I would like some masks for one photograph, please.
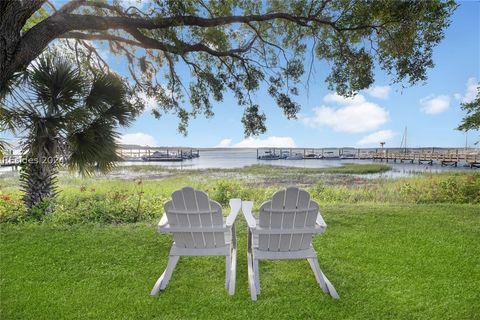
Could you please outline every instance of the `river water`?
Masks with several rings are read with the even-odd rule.
[[[164,167],[182,170],[195,169],[210,169],[214,168],[225,169],[241,168],[247,166],[259,164],[296,167],[309,168],[318,168],[337,167],[347,163],[357,163],[361,164],[372,163],[379,163],[381,162],[371,160],[339,159],[314,159],[292,160],[258,160],[257,157],[256,149],[249,149],[229,148],[227,149],[200,149],[200,157],[180,162],[152,162],[134,161],[118,162],[118,171],[122,171],[128,175],[133,174],[128,169],[123,167],[142,165],[155,166],[160,170]],[[390,163],[382,162],[392,167],[392,170],[384,173],[364,175],[373,178],[380,177],[396,177],[407,176],[414,173],[421,172],[467,171],[474,172],[479,170],[463,166],[453,167],[442,166],[438,164],[430,165],[424,165],[405,163]],[[5,176],[12,172],[12,168],[4,167],[0,169],[0,176]]]
[[[361,164],[370,163],[380,163],[372,160],[338,159],[314,159],[292,160],[261,160],[257,159],[256,149],[244,149],[231,148],[227,149],[200,149],[200,157],[180,162],[125,162],[119,163],[119,166],[146,165],[163,166],[170,168],[183,169],[199,169],[222,168],[226,169],[239,168],[252,165],[261,164],[284,166],[310,168],[317,168],[338,167],[345,163],[357,163]],[[475,170],[461,166],[457,167],[448,167],[435,164],[431,166],[427,165],[409,164],[405,163],[401,164],[390,161],[389,163],[382,162],[391,166],[394,171],[407,172],[430,172],[453,171]]]

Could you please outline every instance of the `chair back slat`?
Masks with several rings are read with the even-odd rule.
[[[259,223],[260,227],[269,229],[292,230],[297,230],[303,228],[314,227],[319,208],[317,203],[310,199],[309,193],[297,188],[292,187],[279,191],[273,195],[272,200],[262,204],[260,210]],[[289,234],[284,232],[281,234],[259,234],[259,249],[266,251],[295,251],[309,248],[311,243],[312,233],[293,233]]]
[[[185,204],[186,210],[188,212],[199,212],[198,204],[196,198],[195,190],[192,188],[185,188],[183,191],[183,196]],[[205,245],[203,234],[197,232],[192,234],[191,232],[194,244],[193,243],[194,247],[204,247]],[[184,214],[188,217],[189,225],[192,226],[200,226],[200,214],[193,214],[187,213],[189,214]]]
[[[221,206],[216,202],[209,199],[207,194],[201,191],[188,187],[175,191],[172,195],[172,200],[165,203],[165,210],[170,225],[174,226],[189,227],[211,227],[223,225],[223,219]],[[203,232],[174,232],[173,235],[176,246],[188,248],[212,248],[225,246],[225,236],[223,232]]]
[[[199,216],[201,225],[208,227],[214,226],[212,216],[210,205],[210,201],[207,194],[200,191],[196,193],[196,199],[198,206],[199,211],[204,211]],[[203,236],[205,243],[205,248],[211,248],[215,247],[215,234],[211,232],[204,232]]]

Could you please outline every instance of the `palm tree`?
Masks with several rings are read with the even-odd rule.
[[[8,146],[8,143],[4,140],[0,139],[0,160],[3,159],[5,153]]]
[[[117,146],[116,142],[118,135],[115,130],[117,126],[128,126],[137,114],[135,105],[130,102],[127,87],[119,76],[112,73],[103,74],[95,73],[89,76],[82,74],[74,64],[54,53],[49,52],[36,60],[25,72],[22,78],[5,97],[0,115],[0,127],[14,124],[10,129],[14,128],[22,134],[21,144],[23,157],[20,176],[24,193],[24,202],[29,209],[56,196],[55,184],[58,163],[67,163],[70,169],[77,169],[83,174],[89,174],[96,170],[108,171],[119,158],[116,152]]]

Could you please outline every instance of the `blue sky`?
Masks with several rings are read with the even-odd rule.
[[[451,25],[446,31],[445,38],[434,50],[435,68],[428,70],[428,82],[416,86],[403,88],[399,85],[390,86],[390,78],[380,70],[376,73],[376,81],[372,89],[360,92],[354,99],[344,99],[327,90],[324,80],[329,71],[329,67],[324,61],[315,61],[315,76],[311,79],[309,92],[304,89],[296,100],[302,107],[298,120],[287,120],[271,98],[262,89],[253,97],[267,115],[267,132],[260,136],[245,140],[241,120],[243,108],[237,105],[231,94],[226,94],[223,102],[214,104],[215,117],[208,119],[201,117],[191,120],[186,138],[177,132],[178,121],[174,115],[168,115],[156,120],[148,110],[139,117],[131,127],[121,131],[123,142],[148,145],[206,147],[224,146],[253,147],[261,146],[314,147],[377,147],[380,141],[386,141],[386,147],[400,147],[404,128],[408,127],[408,147],[426,146],[451,147],[465,145],[465,134],[455,130],[463,116],[460,106],[461,100],[466,101],[474,97],[477,83],[480,78],[480,2],[476,1],[459,2],[460,6],[453,15]],[[124,63],[118,63],[118,58],[109,58],[120,74],[125,72]],[[469,144],[479,140],[479,132],[470,132],[469,137]]]
[[[302,107],[299,120],[287,120],[269,96],[260,91],[254,98],[267,115],[267,133],[253,139],[244,140],[243,129],[240,121],[243,109],[237,105],[231,95],[227,95],[222,103],[215,104],[214,108],[215,116],[211,119],[197,118],[190,121],[188,137],[184,137],[177,132],[177,119],[168,115],[158,120],[146,112],[138,119],[133,126],[121,132],[126,135],[123,141],[172,146],[178,145],[200,147],[229,146],[255,146],[266,145],[307,147],[378,146],[378,141],[386,141],[386,146],[395,147],[400,146],[405,126],[408,132],[407,142],[409,147],[426,146],[465,146],[465,135],[454,129],[463,117],[463,113],[460,109],[460,100],[470,98],[475,92],[475,84],[480,77],[480,2],[475,2],[460,2],[460,6],[453,15],[451,25],[446,31],[444,40],[434,49],[434,61],[436,66],[428,71],[428,79],[426,83],[402,89],[400,85],[389,86],[390,78],[381,71],[376,73],[375,90],[364,92],[352,100],[345,100],[328,91],[324,80],[328,72],[328,65],[320,60],[315,63],[315,77],[311,82],[309,91],[304,90],[297,100]],[[469,136],[469,145],[478,139],[478,133],[471,132]]]

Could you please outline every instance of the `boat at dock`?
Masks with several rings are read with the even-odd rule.
[[[321,156],[317,154],[313,153],[308,153],[310,154],[305,154],[307,155],[303,156],[303,159],[321,159]]]
[[[292,155],[286,157],[285,160],[303,160],[303,155],[299,153]]]
[[[198,149],[194,150],[193,148],[177,147],[154,147],[135,145],[120,145],[118,152],[123,161],[132,162],[140,162],[144,161],[155,162],[179,162],[184,160],[188,160],[195,159],[200,157]]]
[[[281,159],[281,156],[271,152],[272,151],[265,151],[265,154],[260,156],[258,156],[258,160],[277,160]]]
[[[325,159],[338,159],[340,158],[338,154],[339,153],[336,153],[332,151],[325,151],[322,158]]]
[[[124,156],[123,158],[122,156],[122,161],[131,162],[140,162],[145,161],[140,157],[136,157]]]
[[[345,152],[340,155],[340,159],[356,159],[358,158],[356,154],[352,152]]]
[[[143,162],[144,161],[157,162],[179,162],[184,160],[184,157],[181,155],[174,155],[166,153],[161,153],[157,151],[158,152],[155,152],[151,155],[142,157]]]

